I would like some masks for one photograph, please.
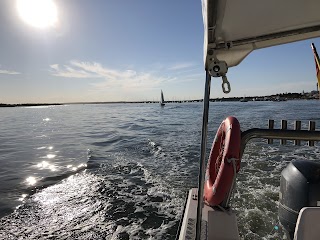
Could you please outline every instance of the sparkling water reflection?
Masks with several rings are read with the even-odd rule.
[[[36,184],[37,183],[37,179],[34,177],[31,176],[26,179],[27,184],[32,186]]]
[[[188,104],[167,104],[165,108],[160,108],[158,104],[116,104],[53,106],[42,108],[0,108],[0,213],[2,217],[0,221],[0,239],[90,239],[174,239],[183,207],[185,195],[188,189],[197,185],[198,168],[202,114],[202,104],[192,103]],[[241,237],[245,239],[269,239],[282,238],[282,231],[277,219],[279,181],[281,170],[293,159],[318,160],[320,151],[319,145],[312,148],[305,145],[300,147],[292,146],[267,145],[264,141],[254,141],[249,143],[243,157],[242,167],[238,177],[237,186],[232,203],[237,212]],[[282,119],[288,119],[288,127],[292,127],[292,120],[302,120],[304,128],[307,124],[307,120],[314,120],[320,125],[318,101],[282,102],[210,103],[210,109],[208,153],[216,130],[225,116],[234,115],[239,119],[243,130],[253,127],[265,127],[268,119],[273,117],[278,128]]]

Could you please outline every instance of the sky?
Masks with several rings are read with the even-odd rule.
[[[203,26],[201,8],[201,0],[174,1],[170,0],[157,1],[153,0],[54,0],[57,12],[55,24],[41,28],[33,26],[22,18],[17,6],[18,0],[0,0],[0,103],[47,103],[117,101],[157,101],[160,97],[160,92],[162,88],[166,100],[203,99],[205,75],[203,64]],[[221,88],[221,79],[212,79],[211,98],[226,97],[260,96],[280,93],[310,91],[316,89],[316,77],[313,55],[310,45],[313,41],[320,50],[320,38],[258,50],[252,53],[239,65],[229,69],[228,76],[232,90],[230,94],[223,94]]]

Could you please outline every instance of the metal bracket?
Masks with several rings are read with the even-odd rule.
[[[216,53],[213,49],[210,49],[208,52],[209,56],[210,55],[209,59],[208,70],[211,76],[214,77],[218,77],[225,76],[228,70],[228,67],[226,62],[225,61],[221,61],[217,58]]]
[[[224,93],[228,94],[231,90],[230,82],[228,80],[226,75],[228,70],[228,67],[226,62],[224,61],[220,61],[217,57],[214,50],[212,49],[211,48],[208,52],[209,56],[210,54],[211,56],[209,59],[208,71],[211,76],[214,77],[222,77],[222,89]],[[231,47],[231,43],[226,43],[226,46],[227,48]]]

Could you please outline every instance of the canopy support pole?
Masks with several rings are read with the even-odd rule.
[[[210,92],[211,80],[211,76],[207,70],[206,73],[206,78],[205,87],[203,111],[202,133],[201,145],[200,166],[199,164],[198,195],[197,213],[196,232],[196,240],[200,240],[201,236],[201,230],[202,214],[203,202],[204,188],[205,166],[206,145],[207,141],[208,118],[209,108]]]

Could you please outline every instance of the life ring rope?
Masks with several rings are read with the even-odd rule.
[[[216,173],[217,175],[220,168],[221,162],[223,157],[224,149],[224,131],[222,131],[221,134],[220,145],[220,149],[217,161],[216,162],[216,167],[215,165]],[[224,124],[224,123],[225,122],[221,123]]]

